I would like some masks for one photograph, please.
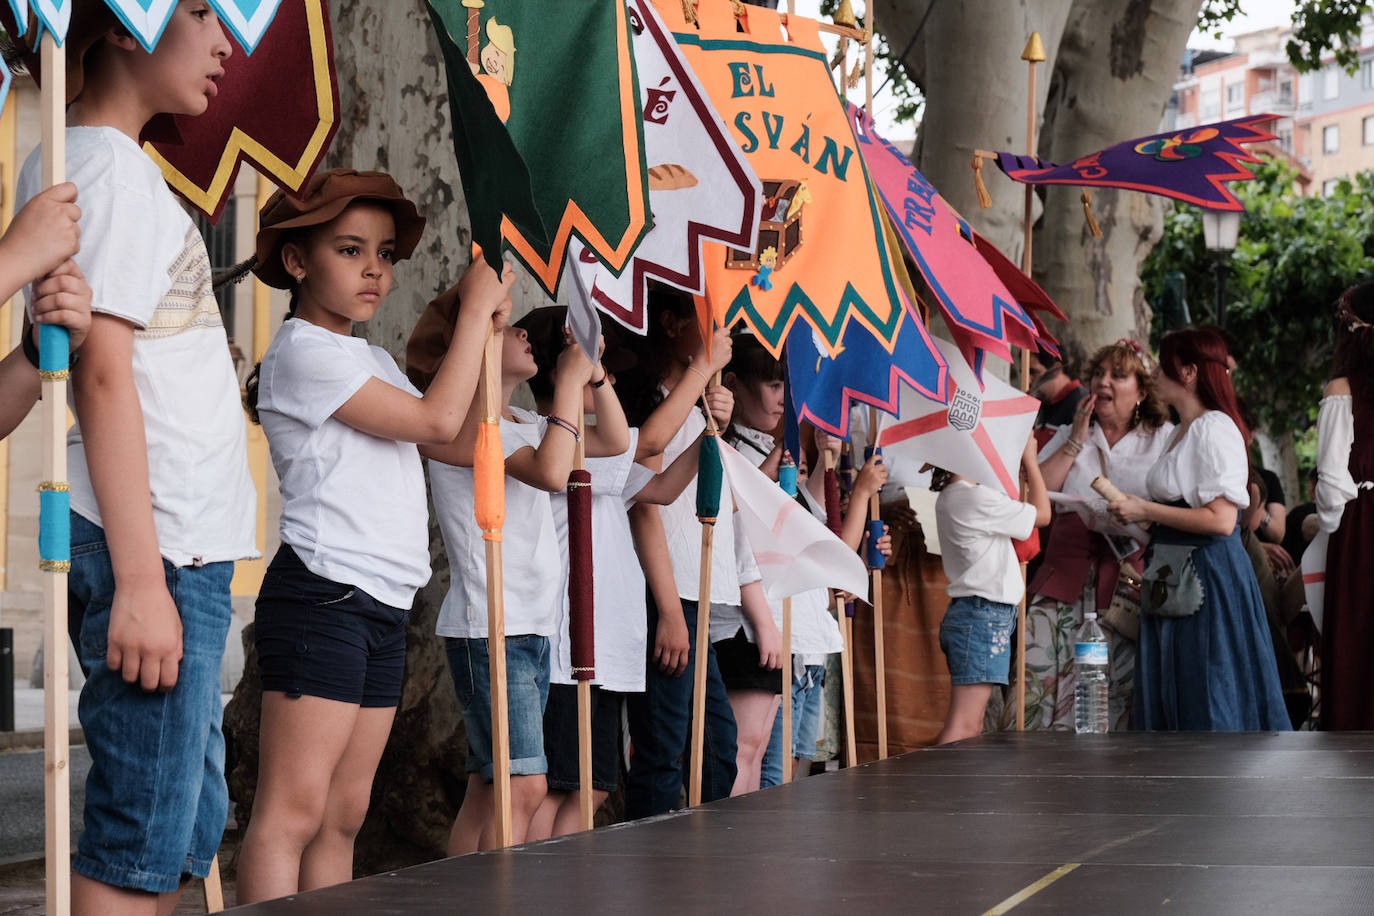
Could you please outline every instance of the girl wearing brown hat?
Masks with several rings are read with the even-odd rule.
[[[352,879],[353,841],[368,807],[372,782],[401,695],[407,615],[417,589],[428,581],[428,508],[418,444],[447,444],[457,436],[472,397],[489,322],[505,325],[513,270],[500,277],[482,261],[474,262],[456,287],[461,303],[452,340],[425,395],[412,386],[387,352],[351,335],[353,323],[371,318],[392,287],[394,264],[411,256],[425,223],[395,181],[383,173],[335,169],[316,176],[299,199],[277,192],[263,208],[254,271],[267,285],[292,290],[291,311],[249,384],[249,401],[266,432],[282,496],[281,547],[267,571],[257,601],[255,635],[263,686],[258,787],[239,865],[239,901],[256,902]]]

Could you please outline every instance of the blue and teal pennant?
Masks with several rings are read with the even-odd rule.
[[[217,12],[222,22],[248,54],[252,53],[275,17],[282,0],[208,0]]]
[[[74,0],[30,0],[29,10],[23,11],[22,21],[26,21],[30,10],[36,15],[41,29],[52,33],[57,43],[60,47],[66,38]],[[10,5],[18,15],[25,0],[10,0]]]

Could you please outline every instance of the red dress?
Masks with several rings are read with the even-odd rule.
[[[1359,487],[1356,497],[1346,504],[1339,528],[1331,535],[1327,552],[1325,605],[1322,631],[1321,696],[1323,728],[1330,730],[1374,730],[1374,588],[1370,587],[1369,569],[1374,560],[1374,489]],[[1355,484],[1374,480],[1374,406],[1357,397],[1352,399],[1354,437],[1348,464]]]

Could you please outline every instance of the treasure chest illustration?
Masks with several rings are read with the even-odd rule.
[[[804,204],[812,200],[806,182],[789,179],[761,179],[765,199],[759,227],[756,249],[753,253],[727,248],[726,266],[730,268],[756,271],[764,265],[779,270],[803,244],[803,218]],[[776,263],[765,263],[765,254],[771,259],[775,253]]]

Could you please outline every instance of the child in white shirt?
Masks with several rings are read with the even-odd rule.
[[[538,372],[524,329],[510,326],[502,332],[501,364],[501,440],[505,458],[505,524],[502,540],[513,842],[525,842],[531,821],[547,792],[542,720],[549,687],[549,638],[556,630],[566,565],[555,530],[549,494],[565,489],[571,471],[585,391],[590,386],[599,422],[585,432],[588,458],[622,454],[629,446],[628,428],[604,369],[589,361],[575,342],[563,349],[554,372],[553,410],[544,417],[509,405],[515,388]],[[475,402],[455,442],[423,450],[430,461],[432,491],[450,564],[451,584],[440,611],[437,632],[445,638],[452,675],[466,726],[469,749],[467,790],[449,839],[449,856],[495,847],[493,768],[485,543],[475,517],[473,457],[483,406]]]
[[[1022,455],[1022,472],[1030,501],[1021,502],[996,489],[938,470],[931,488],[939,491],[936,508],[943,564],[950,583],[947,591],[952,600],[940,627],[940,643],[948,662],[953,687],[946,723],[936,742],[940,745],[980,735],[993,684],[1008,684],[1010,669],[1010,649],[1017,605],[1025,591],[1012,540],[1027,539],[1034,528],[1049,524],[1051,509],[1032,436]]]

